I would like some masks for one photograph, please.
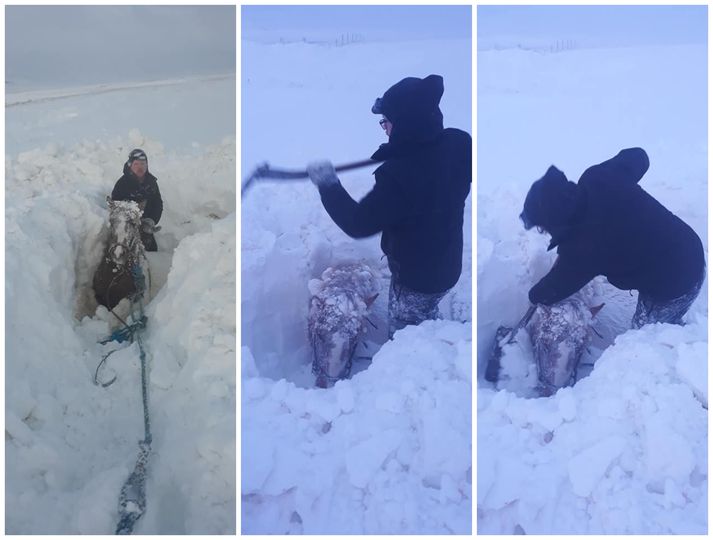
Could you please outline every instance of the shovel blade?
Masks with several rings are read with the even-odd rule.
[[[501,326],[497,329],[493,346],[486,369],[485,376],[486,381],[494,383],[498,381],[500,368],[500,363],[503,353],[501,344],[504,338],[512,332],[512,328]]]

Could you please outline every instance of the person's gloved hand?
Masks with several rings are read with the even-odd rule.
[[[152,234],[157,231],[161,229],[161,227],[156,225],[153,219],[149,218],[142,218],[141,223],[141,231],[146,234]]]
[[[310,163],[307,167],[307,172],[314,185],[320,188],[338,184],[339,180],[333,165],[330,161],[318,161]]]

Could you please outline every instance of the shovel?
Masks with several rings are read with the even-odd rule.
[[[266,162],[255,169],[241,187],[241,196],[244,195],[249,187],[258,180],[265,179],[288,180],[300,180],[307,179],[309,176],[306,170],[293,171],[271,168]],[[368,159],[335,166],[335,172],[341,172],[364,167],[381,163],[382,162]]]
[[[503,326],[499,327],[496,332],[495,341],[486,369],[485,378],[488,382],[497,382],[500,369],[500,363],[503,353],[502,347],[507,344],[515,343],[515,337],[519,331],[527,324],[534,314],[538,305],[531,305],[525,314],[515,327],[511,328]]]

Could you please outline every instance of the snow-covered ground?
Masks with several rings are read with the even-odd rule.
[[[116,528],[119,490],[135,464],[143,428],[138,346],[99,345],[114,323],[104,308],[96,309],[91,288],[92,274],[102,254],[108,213],[105,202],[132,147],[142,147],[149,155],[149,170],[158,177],[165,208],[157,238],[160,252],[150,255],[152,287],[146,311],[149,321],[144,341],[150,358],[150,406],[153,440],[147,485],[147,510],[134,531],[143,534],[229,534],[235,532],[235,357],[235,80],[234,76],[163,84],[121,85],[98,92],[88,88],[55,91],[52,100],[28,100],[8,93],[6,109],[6,467],[6,532],[12,534],[112,534]],[[117,373],[117,382],[106,389],[93,384],[93,374],[103,354],[116,347],[126,347],[109,357],[107,370]]]
[[[397,332],[394,340],[379,348],[386,340],[386,304],[389,274],[379,246],[379,236],[359,241],[350,239],[330,220],[310,182],[257,182],[242,198],[241,295],[242,391],[242,533],[469,533],[471,528],[471,281],[471,202],[467,199],[463,274],[458,284],[439,306],[446,319]],[[242,43],[242,178],[264,160],[276,167],[303,169],[311,160],[330,159],[336,164],[368,158],[386,138],[371,110],[374,99],[401,78],[436,73],[444,76],[445,92],[441,104],[445,125],[471,131],[471,45],[469,40],[374,43],[364,42],[341,47],[302,43],[272,44]],[[373,359],[357,358],[353,377],[327,390],[315,388],[307,337],[308,283],[330,265],[355,260],[367,262],[381,277],[382,288],[371,319],[378,328],[370,328],[362,354]],[[373,186],[372,168],[341,175],[342,182],[355,199],[364,196]]]
[[[549,237],[524,230],[518,218],[529,186],[553,163],[575,182],[587,167],[613,156],[623,148],[639,146],[647,150],[651,165],[640,185],[691,226],[707,246],[707,47],[687,46],[576,49],[552,54],[519,49],[487,50],[478,53],[478,189],[477,198],[478,364],[477,515],[478,534],[707,533],[707,281],[686,318],[687,326],[656,325],[629,330],[637,296],[615,289],[600,277],[593,286],[604,307],[594,320],[595,335],[587,360],[596,362],[591,374],[549,398],[526,399],[526,384],[498,392],[482,378],[498,325],[514,325],[527,310],[527,290],[548,271],[556,255],[546,252]]]

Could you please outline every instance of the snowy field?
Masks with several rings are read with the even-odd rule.
[[[234,534],[236,525],[235,448],[235,228],[235,77],[224,77],[150,84],[105,86],[29,94],[8,94],[6,105],[6,454],[5,517],[7,534],[113,534],[116,526],[119,490],[133,468],[143,434],[139,355],[137,345],[98,345],[115,324],[108,312],[94,302],[90,282],[106,241],[108,212],[105,203],[132,147],[142,147],[148,154],[150,171],[157,176],[164,202],[158,253],[150,254],[151,290],[146,312],[149,321],[144,341],[150,358],[150,405],[153,439],[147,484],[147,510],[133,531],[139,534]],[[108,370],[117,374],[117,382],[106,389],[93,384],[93,374],[103,354],[116,347],[125,347],[108,359]]]
[[[445,319],[398,332],[393,342],[386,342],[386,303],[389,273],[379,246],[379,236],[359,241],[350,239],[329,219],[311,182],[271,182],[254,184],[242,199],[241,331],[242,335],[242,532],[288,534],[469,533],[471,529],[471,363],[471,198],[466,204],[463,274],[458,284],[439,306]],[[328,159],[337,164],[368,158],[386,138],[371,108],[375,98],[404,76],[443,75],[446,90],[441,103],[445,125],[471,131],[471,45],[469,39],[380,43],[361,42],[339,47],[305,43],[265,44],[242,41],[242,177],[266,160],[273,166],[301,170],[311,160]],[[356,260],[367,262],[381,277],[382,289],[374,307],[373,323],[351,378],[327,390],[314,388],[307,334],[308,282],[332,264]],[[372,167],[341,175],[342,182],[355,199],[361,198],[373,187]]]
[[[655,325],[629,330],[637,296],[615,289],[600,277],[593,283],[598,302],[607,303],[595,319],[593,341],[585,360],[595,363],[590,375],[549,398],[527,399],[527,383],[513,381],[500,392],[482,378],[498,325],[513,326],[527,310],[527,290],[549,270],[556,254],[545,252],[550,237],[524,230],[518,218],[529,186],[553,163],[575,182],[588,166],[607,160],[623,148],[639,146],[647,150],[651,165],[640,185],[691,226],[707,246],[707,59],[705,46],[687,46],[575,49],[552,54],[518,49],[488,50],[478,53],[478,100],[477,281],[478,285],[477,530],[479,534],[705,534],[707,530],[707,282],[686,318],[687,326]]]

